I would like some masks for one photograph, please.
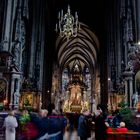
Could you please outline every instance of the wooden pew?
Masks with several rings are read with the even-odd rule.
[[[107,140],[140,140],[140,133],[138,132],[129,131],[127,132],[110,132],[109,131],[108,136]]]

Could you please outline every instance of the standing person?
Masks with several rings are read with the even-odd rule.
[[[37,136],[32,139],[34,140],[41,140],[42,138],[40,137],[42,137],[46,134],[48,134],[48,131],[50,126],[49,121],[47,116],[48,114],[48,110],[44,109],[41,109],[39,112],[38,116],[34,115],[31,116],[31,120],[33,124],[34,123],[36,127],[37,125],[38,135]],[[46,138],[42,139],[44,140]]]
[[[17,120],[15,116],[13,115],[15,115],[14,112],[15,111],[10,111],[7,117],[5,118],[4,123],[4,127],[6,128],[5,132],[5,136],[6,140],[15,140],[16,132],[15,128],[18,126]]]
[[[105,123],[105,120],[102,114],[102,111],[101,110],[97,110],[96,115],[94,119],[95,127],[95,139],[98,140],[106,140],[107,136],[107,127]]]
[[[80,140],[87,140],[90,136],[91,138],[91,130],[90,126],[92,125],[89,125],[88,117],[90,116],[90,112],[88,111],[84,111],[86,112],[82,112],[84,113],[80,115],[78,125],[78,136],[80,136]]]
[[[52,110],[52,114],[48,116],[50,126],[48,132],[48,134],[49,140],[63,140],[63,136],[65,124],[64,123],[64,117],[60,116],[60,115],[59,111],[58,111],[54,109]]]

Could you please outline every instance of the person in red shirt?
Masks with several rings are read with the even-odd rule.
[[[116,129],[116,132],[124,133],[128,132],[128,130],[125,125],[125,122],[121,122],[120,125],[120,127]],[[117,135],[116,138],[116,140],[125,140],[126,139],[125,135]]]
[[[125,122],[121,122],[120,125],[120,127],[115,130],[118,132],[128,132],[128,130],[125,126]]]

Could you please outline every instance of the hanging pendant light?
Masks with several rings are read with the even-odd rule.
[[[78,15],[76,11],[75,13],[75,17],[72,16],[70,10],[70,6],[68,5],[67,13],[63,15],[63,10],[60,10],[62,11],[58,13],[58,24],[56,24],[56,32],[59,32],[59,35],[62,37],[66,37],[68,41],[71,37],[76,37],[78,33],[78,31],[80,27],[80,25],[78,21]]]

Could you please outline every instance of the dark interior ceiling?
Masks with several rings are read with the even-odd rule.
[[[94,69],[95,65],[96,62],[97,64],[97,57],[99,50],[99,43],[97,38],[95,34],[91,31],[90,30],[85,24],[80,23],[80,30],[78,31],[78,35],[75,37],[73,37],[68,40],[64,37],[65,38],[62,38],[58,36],[56,43],[56,49],[58,53],[58,62],[61,68],[63,69],[66,67],[70,68],[71,70],[76,64],[79,65],[83,70],[85,66],[86,67],[88,67],[90,69]]]
[[[71,12],[73,15],[76,10],[78,13],[80,23],[81,22],[85,24],[91,28],[96,34],[97,36],[101,37],[104,30],[105,30],[106,26],[106,17],[108,14],[107,12],[109,11],[111,4],[111,0],[85,0],[87,1],[81,0],[55,0],[54,4],[55,4],[56,9],[55,13],[57,18],[57,16],[59,11],[63,9],[65,12],[67,9],[69,3],[71,10]]]
[[[63,69],[69,65],[69,66],[73,64],[74,64],[75,61],[80,63],[82,65],[84,64],[91,69],[94,69],[98,53],[98,42],[99,42],[101,49],[102,47],[102,51],[100,51],[100,53],[105,52],[105,45],[103,46],[101,45],[105,44],[107,31],[107,21],[108,13],[110,10],[112,1],[110,0],[105,1],[101,0],[88,0],[84,1],[78,0],[55,0],[50,2],[52,7],[50,9],[53,13],[54,17],[53,21],[54,21],[53,25],[54,27],[57,22],[58,12],[62,10],[63,8],[64,14],[68,11],[67,10],[68,5],[70,5],[71,13],[73,16],[75,13],[75,11],[77,11],[79,19],[79,23],[80,22],[85,25],[83,27],[83,31],[79,33],[79,35],[74,39],[72,39],[67,42],[66,43],[66,39],[62,38],[61,39],[58,37],[56,45],[58,58],[57,56],[58,62],[62,68]],[[91,38],[87,36],[90,36],[90,31],[92,31],[93,37],[95,34],[95,38],[89,39]],[[95,40],[96,36],[98,41],[97,42],[96,39]],[[102,54],[102,56],[104,60],[104,56]],[[87,31],[84,33],[85,29]],[[96,50],[95,54],[94,50]],[[90,44],[94,43],[93,44],[93,45]],[[83,35],[86,34],[88,35]]]

